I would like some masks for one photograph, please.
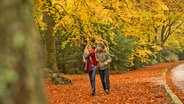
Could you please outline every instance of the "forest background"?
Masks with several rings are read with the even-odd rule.
[[[96,42],[101,41],[106,44],[111,55],[113,60],[111,64],[111,71],[127,71],[131,70],[147,65],[152,65],[164,62],[168,62],[180,60],[184,60],[184,1],[182,0],[37,0],[34,6],[34,12],[35,22],[39,28],[39,31],[41,36],[40,40],[42,44],[42,48],[44,51],[44,55],[47,59],[43,67],[48,67],[54,72],[58,72],[70,74],[74,74],[83,73],[84,63],[82,59],[83,49],[87,43],[91,43],[95,49]]]

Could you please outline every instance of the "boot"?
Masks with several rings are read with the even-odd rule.
[[[95,90],[92,90],[92,96],[96,95],[95,94]]]

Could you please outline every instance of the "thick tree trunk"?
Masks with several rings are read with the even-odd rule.
[[[11,1],[7,0],[0,0],[0,45],[1,43],[0,50],[0,104],[45,104],[46,102],[45,95],[44,95],[40,63],[41,55],[37,54],[39,53],[38,49],[40,48],[36,40],[38,39],[37,36],[39,36],[37,31],[34,25],[32,13],[32,4],[33,0],[15,0]]]
[[[49,13],[48,15],[49,10],[48,12],[44,12],[43,15],[43,19],[47,26],[46,25],[46,30],[44,31],[45,37],[46,48],[47,52],[46,51],[47,60],[47,64],[50,69],[54,72],[58,72],[56,57],[56,47],[55,43],[54,30],[53,30],[55,23],[53,19],[53,18],[52,14]],[[48,6],[50,6],[51,8],[52,4],[50,0],[47,0],[44,8]]]
[[[46,51],[47,49],[47,63],[49,68],[54,72],[58,72],[56,57],[56,48],[54,35],[54,31],[53,29],[55,21],[54,23],[52,16],[53,15],[49,15],[45,12],[43,15],[44,21],[47,25],[47,27],[44,33],[45,33]]]

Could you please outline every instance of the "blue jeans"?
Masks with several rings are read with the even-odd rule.
[[[93,91],[94,90],[95,92],[95,80],[96,70],[95,69],[90,72],[88,72],[89,77],[90,81],[90,83]]]
[[[107,69],[103,69],[105,70],[99,70],[99,72],[102,84],[104,91],[106,90],[110,90],[110,86],[109,75],[109,70]]]

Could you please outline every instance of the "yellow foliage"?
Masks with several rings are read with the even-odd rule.
[[[168,25],[168,20],[172,19],[176,21],[180,16],[181,19],[184,15],[180,12],[176,13],[169,12],[172,8],[165,4],[172,2],[171,0],[163,2],[163,0],[141,0],[138,3],[137,0],[51,0],[53,6],[49,7],[45,0],[39,0],[39,2],[35,5],[34,10],[35,20],[39,27],[42,31],[46,28],[46,24],[43,23],[43,11],[53,14],[53,18],[56,24],[55,23],[54,30],[56,34],[58,30],[63,34],[60,34],[69,38],[65,41],[61,42],[63,48],[65,48],[65,45],[70,43],[72,45],[80,47],[82,44],[94,42],[101,41],[105,42],[107,44],[111,41],[112,45],[117,43],[113,39],[118,35],[130,36],[135,38],[136,40],[135,44],[138,45],[132,51],[133,53],[129,60],[132,66],[132,64],[135,56],[141,59],[142,62],[149,62],[150,56],[154,57],[162,49],[159,45],[161,40],[161,36],[160,36],[163,25]],[[123,26],[120,30],[121,34],[115,34],[112,28]],[[182,18],[181,21],[176,22],[175,28],[184,21]],[[177,29],[176,32],[181,34],[183,30],[181,29]],[[110,40],[105,39],[106,36],[109,35]],[[172,43],[171,39],[166,45],[168,45]],[[107,25],[111,28],[103,26],[103,29],[101,25]],[[178,45],[181,40],[173,44]],[[149,47],[150,48],[155,51],[150,51]]]

